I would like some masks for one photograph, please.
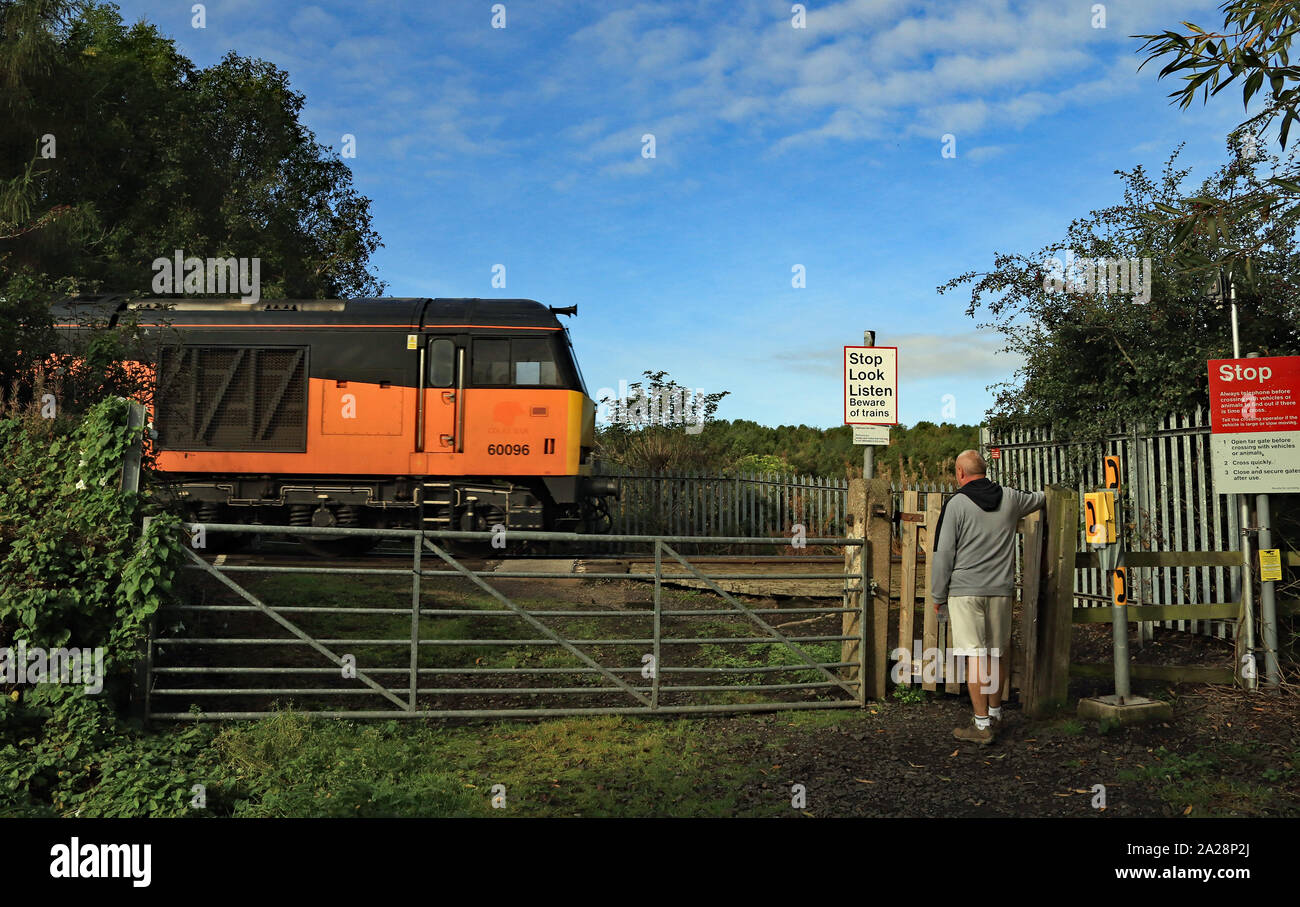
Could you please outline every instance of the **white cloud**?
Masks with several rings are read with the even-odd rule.
[[[289,22],[290,29],[297,35],[315,40],[319,40],[331,33],[336,34],[342,30],[338,20],[318,6],[311,5],[300,8],[292,17]]]
[[[1091,28],[1091,5],[1011,0],[969,0],[958,6],[944,0],[847,0],[823,8],[809,6],[806,29],[792,29],[788,15],[761,3],[740,4],[726,15],[696,14],[691,5],[641,5],[613,11],[573,34],[566,43],[584,56],[560,78],[594,91],[596,99],[615,98],[623,113],[673,119],[683,127],[677,141],[682,148],[705,145],[720,123],[752,126],[776,153],[831,142],[863,142],[886,136],[982,131],[999,127],[1023,128],[1072,104],[1098,100],[1142,85],[1132,31],[1167,24],[1178,4],[1165,0],[1111,6],[1107,30]],[[607,134],[588,143],[582,153],[593,158],[622,152],[621,144]]]
[[[1014,147],[1010,145],[988,145],[981,146],[965,151],[963,156],[971,160],[978,161],[989,160],[1004,155]]]
[[[887,345],[899,347],[900,380],[927,379],[961,379],[998,380],[1018,367],[1022,360],[1013,354],[1000,352],[1004,344],[1000,334],[982,330],[956,334],[913,333],[891,336]],[[842,345],[830,344],[825,346],[773,352],[764,359],[779,361],[792,370],[812,374],[842,377]]]
[[[296,9],[286,24],[254,0],[227,0],[221,21],[241,52],[275,61],[293,73],[295,84],[329,81],[335,90],[329,132],[352,131],[369,146],[427,164],[455,155],[527,154],[543,183],[569,187],[564,174],[572,170],[616,176],[644,170],[640,136],[651,131],[658,138],[657,161],[665,170],[687,166],[738,130],[755,154],[803,153],[827,145],[865,145],[907,137],[930,141],[952,131],[964,146],[991,157],[990,131],[1027,128],[1063,110],[1105,101],[1153,82],[1151,72],[1137,73],[1136,32],[1157,31],[1187,14],[1185,1],[1137,0],[1108,4],[1108,29],[1091,29],[1091,4],[1035,0],[855,0],[808,5],[806,29],[792,29],[788,4],[757,0],[704,4],[691,0],[637,2],[614,9],[543,0],[510,11],[509,29],[491,29],[486,11],[370,3],[350,19],[325,0]]]

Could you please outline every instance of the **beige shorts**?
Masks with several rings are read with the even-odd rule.
[[[951,624],[954,655],[1009,655],[1011,636],[1012,596],[950,596],[948,600],[949,617]]]

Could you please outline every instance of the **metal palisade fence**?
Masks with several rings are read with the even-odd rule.
[[[620,494],[611,511],[612,533],[629,535],[664,534],[699,536],[765,537],[790,536],[796,523],[803,526],[806,538],[842,534],[848,483],[846,479],[766,473],[751,473],[702,475],[670,470],[625,473],[609,472],[620,484]]]
[[[1103,455],[1119,456],[1122,470],[1121,490],[1129,551],[1218,551],[1241,550],[1240,528],[1235,496],[1214,494],[1211,474],[1209,413],[1199,408],[1190,415],[1168,415],[1153,426],[1135,425],[1108,436],[1100,446],[1056,441],[1047,429],[1017,429],[996,436],[982,429],[981,442],[989,459],[990,477],[1001,484],[1037,491],[1052,483],[1075,487],[1081,493],[1102,488]],[[1132,604],[1172,605],[1235,602],[1240,598],[1240,571],[1229,566],[1130,568],[1135,577]],[[1075,571],[1076,606],[1104,606],[1111,600],[1098,570]],[[1229,639],[1236,633],[1233,622],[1221,620],[1178,620],[1161,622],[1164,626]],[[1081,519],[1077,550],[1087,550]]]
[[[621,493],[611,512],[613,534],[664,533],[697,536],[737,536],[764,537],[791,536],[795,524],[803,525],[806,537],[843,535],[848,479],[842,478],[778,474],[774,473],[696,474],[668,470],[624,473],[609,472],[618,479]],[[895,510],[901,509],[901,497],[904,491],[953,493],[954,487],[948,483],[894,483]]]

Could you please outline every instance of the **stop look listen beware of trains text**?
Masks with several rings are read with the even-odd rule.
[[[844,420],[846,424],[876,424],[887,425],[898,424],[897,393],[897,347],[844,346]]]

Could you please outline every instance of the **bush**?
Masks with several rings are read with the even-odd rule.
[[[125,700],[138,651],[145,640],[149,619],[172,593],[181,555],[179,518],[158,513],[146,532],[139,531],[146,507],[138,494],[119,491],[120,462],[130,446],[142,443],[138,433],[127,428],[128,401],[113,397],[90,408],[81,419],[42,418],[38,409],[9,412],[0,424],[0,647],[103,649],[104,689],[99,696],[74,683],[0,683],[0,814],[68,814],[114,777],[114,766],[97,762],[100,751],[122,742],[127,731],[113,707]]]

